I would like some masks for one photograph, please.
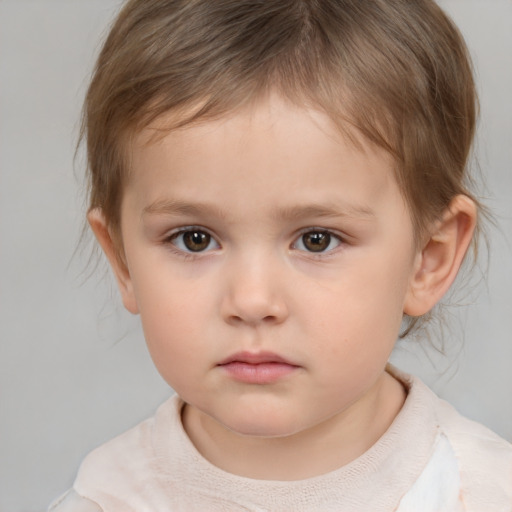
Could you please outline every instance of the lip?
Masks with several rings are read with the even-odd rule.
[[[217,365],[233,379],[241,382],[253,384],[269,384],[280,380],[290,375],[301,367],[275,353],[269,352],[262,352],[254,353],[245,351],[233,354],[222,361]]]

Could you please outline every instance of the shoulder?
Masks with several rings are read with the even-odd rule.
[[[452,449],[458,463],[461,487],[461,497],[466,504],[468,510],[508,511],[512,505],[512,444],[503,439],[486,427],[461,415],[454,407],[447,402],[439,398],[420,381],[413,378],[413,386],[420,389],[419,397],[423,397],[431,403],[439,432],[446,437]]]
[[[494,500],[498,503],[507,503],[508,507],[512,506],[512,444],[503,439],[486,427],[461,415],[449,403],[439,399],[436,412],[439,419],[440,426],[450,443],[458,460],[462,485],[468,500],[470,499],[485,509],[492,510],[489,500]]]
[[[79,490],[84,483],[112,480],[112,475],[116,475],[125,480],[128,476],[141,470],[146,463],[152,452],[151,433],[153,418],[143,422],[109,441],[90,452],[81,463],[75,484]]]
[[[164,466],[165,462],[159,452],[157,431],[165,430],[167,436],[173,436],[173,423],[179,420],[179,401],[177,397],[173,397],[159,407],[155,416],[146,420],[89,453],[81,464],[73,487],[78,495],[86,497],[107,510],[121,510],[125,512],[138,510],[137,505],[139,501],[144,502],[151,495],[155,496],[159,492],[155,487],[159,478],[165,471]],[[54,512],[61,512],[60,508]],[[64,508],[62,512],[68,512]],[[89,512],[88,508],[83,512]]]
[[[71,489],[51,504],[47,512],[103,512],[102,508],[99,505],[92,501],[79,495],[74,489]]]

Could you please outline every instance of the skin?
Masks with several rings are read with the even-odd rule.
[[[416,247],[410,214],[393,176],[393,160],[383,151],[363,142],[359,149],[339,135],[326,115],[292,105],[272,96],[220,120],[211,121],[170,132],[156,141],[151,138],[158,126],[140,132],[132,149],[132,167],[122,204],[121,217],[122,255],[116,249],[100,209],[89,212],[90,223],[112,264],[127,310],[140,314],[149,351],[160,374],[185,402],[183,426],[201,455],[225,471],[252,478],[289,480],[313,477],[345,465],[366,451],[389,427],[405,400],[404,388],[384,370],[398,334],[404,312],[414,315],[426,313],[451,285],[469,243],[477,214],[471,200],[459,195],[423,245]],[[290,362],[291,370],[275,381],[262,383],[242,382],[218,364],[240,351],[253,354],[269,351]],[[194,253],[185,243],[192,230],[202,233],[207,246]],[[308,235],[330,237],[330,242],[320,252],[311,251]]]

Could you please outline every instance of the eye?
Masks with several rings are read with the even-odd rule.
[[[203,252],[219,248],[219,245],[211,235],[205,231],[200,229],[191,228],[191,229],[182,230],[172,235],[169,239],[174,246],[181,251],[189,253],[192,252],[194,253]]]
[[[312,230],[302,234],[294,244],[293,247],[299,250],[314,253],[319,253],[328,252],[338,247],[342,241],[337,235],[325,230],[320,230]]]

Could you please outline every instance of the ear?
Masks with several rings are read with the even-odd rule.
[[[128,268],[113,239],[110,231],[108,227],[101,208],[94,208],[88,212],[87,219],[114,272],[124,305],[127,310],[133,314],[138,314],[138,309],[132,283]]]
[[[410,316],[420,316],[431,310],[447,291],[453,282],[459,270],[472,238],[476,223],[477,212],[475,203],[468,197],[464,195],[458,195],[453,199],[443,215],[442,219],[436,223],[427,242],[417,255],[413,273],[404,305],[404,313]]]

